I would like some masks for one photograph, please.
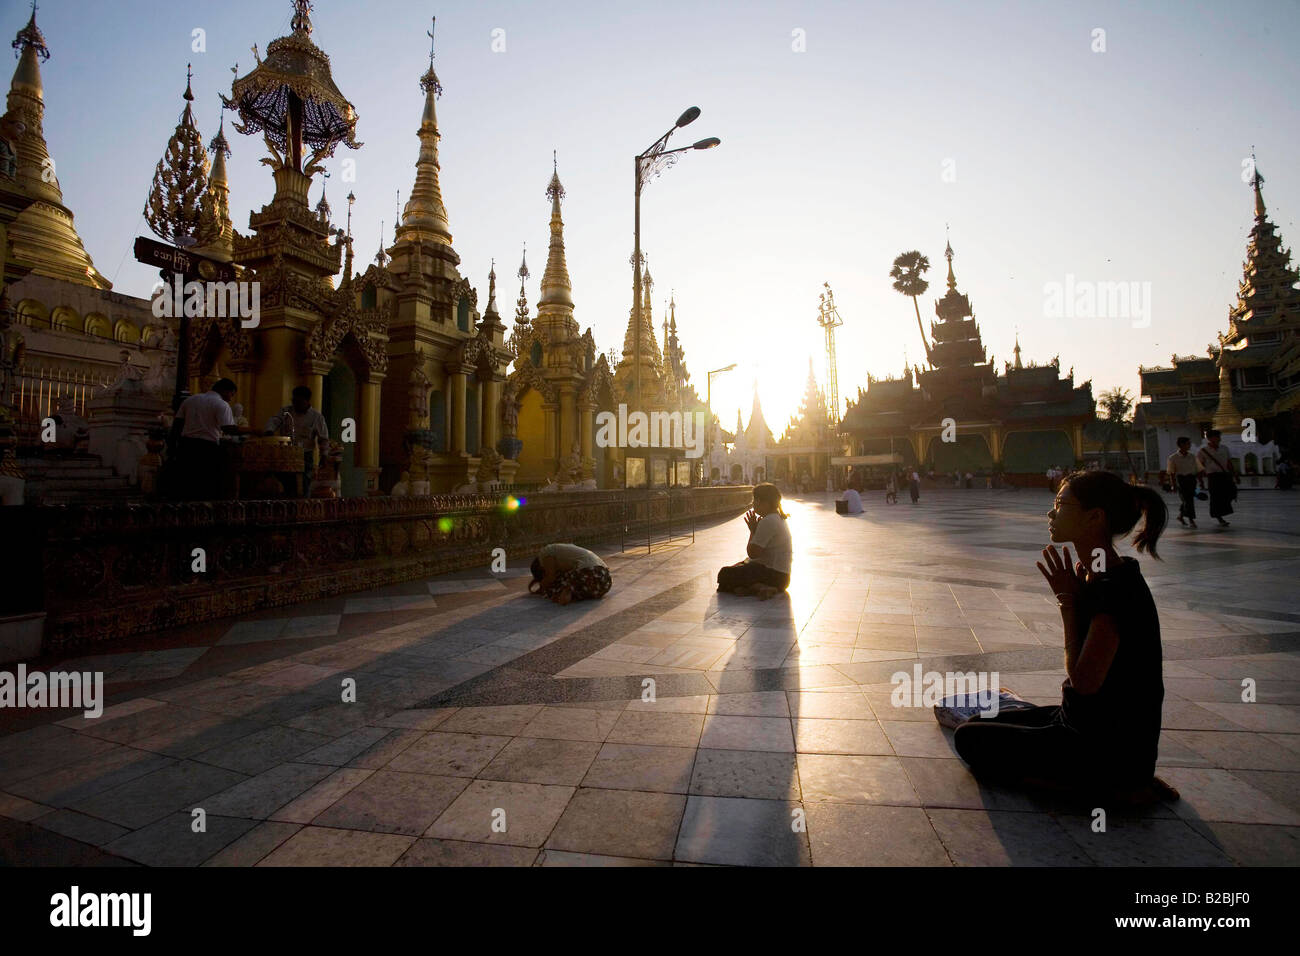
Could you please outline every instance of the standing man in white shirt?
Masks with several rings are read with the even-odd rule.
[[[1212,517],[1216,518],[1221,526],[1230,526],[1224,516],[1233,513],[1232,501],[1237,497],[1236,487],[1238,480],[1234,466],[1227,449],[1221,448],[1221,432],[1215,428],[1206,432],[1206,443],[1198,452],[1196,457],[1202,468],[1202,480],[1208,487],[1210,499],[1209,510]]]
[[[1197,456],[1190,453],[1191,439],[1185,436],[1177,438],[1177,450],[1168,457],[1166,471],[1180,498],[1180,507],[1178,517],[1179,523],[1196,529],[1195,514],[1195,504],[1199,475],[1202,469]]]
[[[304,469],[307,481],[304,487],[309,487],[313,472],[315,447],[328,441],[328,426],[322,414],[311,406],[312,390],[305,386],[299,386],[292,391],[292,404],[285,406],[267,421],[264,434],[289,436],[294,444],[302,448],[304,456]]]
[[[220,443],[222,435],[239,433],[230,404],[238,388],[231,379],[221,378],[207,392],[186,398],[178,410],[173,425],[173,436],[179,431],[179,439],[176,444],[181,485],[180,496],[187,500],[214,500],[220,496],[225,468]]]

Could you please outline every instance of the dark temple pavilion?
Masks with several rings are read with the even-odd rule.
[[[955,470],[981,475],[1000,474],[1018,484],[1033,483],[1055,464],[1069,469],[1082,459],[1083,427],[1095,417],[1091,381],[1075,386],[1072,371],[1062,378],[1057,357],[1047,364],[1023,364],[1017,339],[1013,359],[1000,374],[992,360],[988,359],[968,296],[958,291],[952,264],[953,252],[950,244],[944,252],[948,262],[947,291],[935,305],[937,321],[932,321],[928,369],[905,369],[900,378],[869,379],[868,388],[850,402],[840,428],[851,444],[851,455],[904,468],[949,473]],[[945,419],[951,419],[956,431],[945,429]]]

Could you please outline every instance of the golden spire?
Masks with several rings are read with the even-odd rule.
[[[1261,187],[1264,180],[1255,163],[1254,154],[1252,150],[1252,169],[1253,171],[1252,182],[1255,200],[1255,215],[1258,220],[1264,219],[1266,215],[1266,209],[1262,195]]]
[[[1212,422],[1212,427],[1224,431],[1237,430],[1241,429],[1242,417],[1234,402],[1232,388],[1231,371],[1227,363],[1226,337],[1219,332],[1220,348],[1217,363],[1219,371],[1219,394],[1218,403]]]
[[[216,238],[204,246],[196,247],[196,252],[224,262],[230,262],[233,256],[233,242],[234,230],[230,212],[229,187],[226,159],[231,153],[229,145],[224,135],[224,113],[223,109],[218,132],[209,143],[207,148],[214,153],[206,191],[204,195],[204,214],[217,224],[220,231]]]
[[[574,305],[571,293],[572,287],[567,268],[563,238],[563,223],[561,215],[561,201],[566,194],[558,175],[558,159],[553,156],[553,175],[545,194],[552,204],[550,224],[551,235],[547,262],[541,282],[541,296],[538,303],[539,307],[556,306],[571,313]]]
[[[39,62],[49,59],[50,52],[35,20],[36,8],[34,2],[31,17],[12,43],[19,57],[7,99],[6,110],[26,126],[26,135],[16,143],[17,155],[16,187],[36,201],[13,220],[8,229],[13,259],[35,273],[101,289],[111,289],[112,285],[96,268],[76,231],[72,212],[64,203],[54,164],[43,136],[44,101]]]
[[[516,276],[520,279],[520,291],[516,306],[515,320],[516,326],[527,325],[529,318],[525,284],[530,275],[526,261],[526,245],[525,243],[521,264]]]
[[[660,367],[662,358],[653,326],[651,291],[653,287],[653,281],[648,268],[648,257],[643,251],[642,258],[642,276],[643,302],[640,314],[641,364],[646,368],[653,369]],[[637,311],[634,297],[634,307],[630,311],[623,351],[624,358],[620,365],[632,363],[636,350]]]
[[[946,245],[945,256],[948,262],[947,287],[948,291],[956,291],[956,282],[952,264],[954,254],[949,240]]]
[[[397,244],[426,240],[452,245],[452,238],[448,217],[440,189],[439,176],[438,141],[440,137],[436,115],[436,98],[441,95],[442,89],[433,66],[434,54],[433,43],[434,33],[432,29],[426,32],[431,41],[428,69],[418,82],[425,94],[425,103],[420,127],[417,134],[421,144],[416,164],[417,175],[395,236]]]
[[[1015,346],[1013,350],[1015,358],[1014,368],[1018,369],[1022,369],[1021,350],[1018,340],[1018,329],[1015,338]]]

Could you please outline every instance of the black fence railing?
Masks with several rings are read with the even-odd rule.
[[[679,538],[694,543],[696,526],[693,496],[689,488],[678,489],[628,490],[623,493],[624,517],[620,544],[623,551],[628,550],[629,539],[638,543],[643,533],[648,554],[656,543],[663,544]]]

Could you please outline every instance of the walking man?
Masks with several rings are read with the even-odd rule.
[[[1238,478],[1227,450],[1220,447],[1221,432],[1215,428],[1206,432],[1206,442],[1196,456],[1202,470],[1202,481],[1207,484],[1210,498],[1209,508],[1211,516],[1217,519],[1220,526],[1230,526],[1224,516],[1233,513],[1232,501],[1236,499]]]
[[[1185,436],[1177,438],[1177,450],[1168,457],[1166,471],[1180,498],[1180,507],[1178,517],[1180,524],[1195,528],[1195,503],[1198,484],[1198,476],[1202,469],[1197,456],[1190,453],[1191,439]]]

